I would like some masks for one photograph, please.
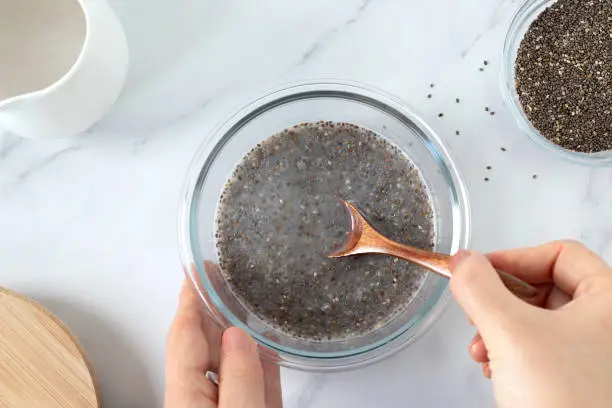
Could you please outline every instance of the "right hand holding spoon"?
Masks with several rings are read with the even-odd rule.
[[[452,293],[479,331],[470,347],[470,354],[475,361],[483,365],[483,373],[493,381],[494,393],[499,408],[612,408],[612,268],[602,259],[577,242],[562,241],[531,248],[498,252],[485,256],[475,252],[462,251],[455,255],[451,264],[453,275],[450,282]],[[494,268],[503,270],[539,287],[541,294],[534,305],[526,303],[515,296],[503,285]]]

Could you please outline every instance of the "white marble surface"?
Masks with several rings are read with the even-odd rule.
[[[498,84],[503,37],[518,0],[435,0],[308,0],[111,0],[125,27],[131,49],[131,67],[126,89],[111,114],[86,134],[70,140],[33,142],[0,132],[0,284],[36,298],[65,320],[81,339],[94,361],[107,407],[158,407],[162,405],[165,334],[173,315],[182,274],[176,243],[176,216],[179,193],[185,171],[193,153],[220,119],[265,88],[292,80],[328,76],[364,81],[400,96],[417,108],[447,143],[467,181],[473,208],[473,247],[483,250],[526,245],[558,238],[577,238],[612,260],[612,168],[591,169],[563,162],[527,141],[504,106]],[[391,360],[354,372],[328,375],[282,372],[287,408],[333,407],[494,407],[490,387],[467,357],[466,347],[473,332],[455,304],[451,304],[439,323],[415,345]],[[485,58],[491,62],[483,73],[477,69]],[[485,104],[497,112],[493,118],[484,112]]]

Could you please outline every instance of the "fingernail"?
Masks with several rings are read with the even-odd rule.
[[[487,361],[487,363],[483,363],[482,368],[483,374],[486,378],[491,379],[492,375],[492,371],[490,367],[490,365]]]
[[[459,263],[472,255],[471,251],[465,250],[461,250],[455,254],[451,259],[450,265],[449,266],[452,271]]]
[[[255,347],[254,342],[247,333],[237,327],[233,327],[226,330],[223,336],[222,341],[222,345],[223,349],[227,352],[244,351],[252,351]]]

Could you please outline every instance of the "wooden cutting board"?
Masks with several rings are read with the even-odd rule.
[[[92,372],[82,349],[75,337],[70,333],[60,320],[40,305],[19,294],[0,288],[0,408],[27,408],[31,407],[50,408],[101,408],[101,401],[97,392]]]

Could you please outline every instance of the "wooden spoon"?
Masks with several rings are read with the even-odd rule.
[[[329,255],[328,258],[338,258],[362,254],[381,254],[388,255],[411,262],[450,279],[451,275],[449,267],[451,256],[420,249],[398,243],[384,236],[373,227],[353,204],[343,200],[345,205],[349,212],[351,221],[351,226],[345,246],[338,251]],[[505,272],[497,270],[502,281],[509,290],[519,297],[526,300],[532,299],[538,295],[538,291],[534,287],[518,278]]]

